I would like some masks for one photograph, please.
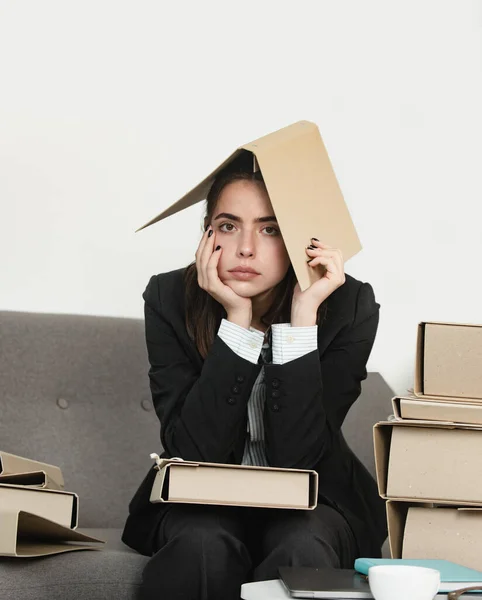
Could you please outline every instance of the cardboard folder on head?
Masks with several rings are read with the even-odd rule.
[[[319,276],[307,264],[306,247],[313,236],[328,245],[342,250],[345,261],[360,251],[361,245],[318,128],[313,122],[300,121],[241,146],[193,189],[143,226],[138,231],[189,207],[205,199],[217,175],[244,153],[250,153],[253,157],[253,171],[260,169],[289,255],[302,292]]]

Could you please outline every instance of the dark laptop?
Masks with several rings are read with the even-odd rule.
[[[279,572],[281,580],[293,598],[347,599],[357,598],[366,599],[373,599],[366,577],[350,569],[318,568],[290,567],[280,567]]]

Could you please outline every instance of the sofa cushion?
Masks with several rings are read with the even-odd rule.
[[[138,595],[142,571],[148,559],[125,546],[120,539],[122,529],[83,529],[79,531],[107,541],[106,545],[100,550],[86,550],[74,551],[52,556],[31,559],[9,558],[0,558],[0,575],[1,597],[15,600],[134,600]]]
[[[148,381],[148,364],[144,335],[144,326],[142,320],[90,316],[37,314],[8,312],[0,312],[0,414],[0,450],[58,465],[63,471],[66,490],[79,494],[79,527],[122,527],[127,516],[128,504],[152,463],[149,453],[161,452],[159,420],[153,408]]]

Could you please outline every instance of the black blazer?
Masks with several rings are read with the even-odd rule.
[[[329,296],[326,319],[318,329],[318,349],[284,365],[265,365],[266,401],[264,417],[266,453],[270,465],[288,468],[315,469],[319,474],[319,502],[329,504],[345,516],[355,535],[360,556],[379,556],[381,546],[386,536],[385,502],[378,495],[375,481],[345,442],[340,429],[348,410],[360,394],[362,381],[367,377],[366,366],[378,327],[379,309],[371,286],[346,275],[346,282]],[[183,268],[151,277],[144,294],[146,337],[150,365],[149,376],[154,406],[161,423],[161,441],[167,457],[177,456],[186,460],[241,464],[247,429],[247,405],[253,385],[261,367],[238,356],[217,335],[206,359],[202,358],[185,328]],[[156,472],[152,466],[129,505],[129,514],[122,537],[124,543],[150,557],[153,532],[167,505],[149,503],[150,491]]]

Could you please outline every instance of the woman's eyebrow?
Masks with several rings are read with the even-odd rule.
[[[213,219],[216,220],[223,218],[231,220],[238,222],[242,222],[242,219],[238,216],[234,215],[230,213],[220,213]],[[270,216],[266,216],[257,218],[253,221],[258,222],[277,222],[277,220],[276,216],[272,215]]]

